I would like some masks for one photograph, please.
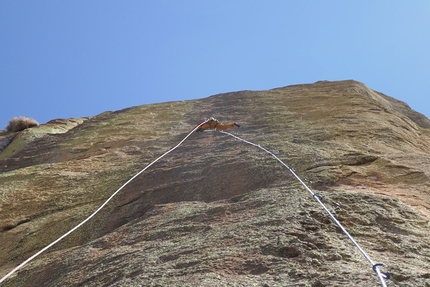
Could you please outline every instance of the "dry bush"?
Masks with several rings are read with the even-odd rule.
[[[9,132],[14,132],[21,131],[28,128],[34,127],[39,125],[39,123],[35,120],[31,118],[23,116],[19,116],[21,117],[15,117],[11,119],[6,127],[6,130]]]

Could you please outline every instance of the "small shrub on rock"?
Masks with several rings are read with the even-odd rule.
[[[6,130],[9,132],[14,132],[21,131],[28,128],[34,127],[39,125],[39,123],[35,120],[31,118],[23,116],[19,116],[21,117],[15,117],[11,119],[6,127]]]

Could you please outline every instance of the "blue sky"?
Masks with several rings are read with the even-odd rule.
[[[321,80],[335,80],[354,79],[362,82],[371,88],[406,102],[414,109],[430,117],[430,1],[365,0],[361,1],[287,1],[222,0],[206,1],[129,0],[125,1],[78,1],[17,0],[0,2],[0,129],[5,127],[10,118],[22,115],[32,117],[41,123],[58,118],[93,116],[108,110],[117,110],[132,106],[151,103],[202,98],[219,93],[242,90],[262,90],[295,84],[312,83]]]

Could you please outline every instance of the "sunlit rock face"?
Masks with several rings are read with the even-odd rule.
[[[61,119],[18,132],[0,131],[0,277],[78,224],[93,212],[126,181],[180,141],[201,121],[212,116],[224,123],[235,122],[242,126],[228,131],[273,152],[296,172],[313,191],[323,196],[326,205],[374,261],[386,264],[393,275],[388,286],[430,286],[430,180],[430,121],[401,102],[369,88],[361,83],[351,80],[290,86],[266,91],[245,91],[221,94],[198,100],[138,106],[81,119]],[[7,279],[2,286],[377,286],[379,281],[371,266],[291,173],[271,156],[259,149],[220,132],[194,133],[179,147],[160,160],[126,186],[91,220]]]

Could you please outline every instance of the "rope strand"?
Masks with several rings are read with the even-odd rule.
[[[92,218],[120,191],[133,180],[151,166],[159,160],[177,148],[195,131],[202,125],[206,123],[209,120],[205,120],[188,133],[178,144],[160,156],[145,167],[136,174],[125,183],[112,194],[100,207],[84,220],[73,228],[48,245],[32,256],[16,267],[2,278],[0,279],[0,283],[5,280],[32,260],[51,247],[60,241],[73,232]]]
[[[385,280],[390,278],[390,274],[388,271],[387,274],[380,271],[378,267],[386,265],[379,263],[374,264],[374,262],[348,232],[336,218],[329,210],[322,201],[322,196],[313,192],[296,173],[294,170],[277,157],[275,154],[258,144],[256,144],[241,138],[228,132],[222,131],[220,130],[219,132],[230,136],[241,141],[256,147],[264,151],[272,156],[291,172],[294,176],[303,186],[306,190],[310,192],[312,196],[323,208],[327,212],[331,218],[340,228],[343,232],[352,242],[358,249],[370,264],[380,280],[382,286],[385,287],[387,286]]]

